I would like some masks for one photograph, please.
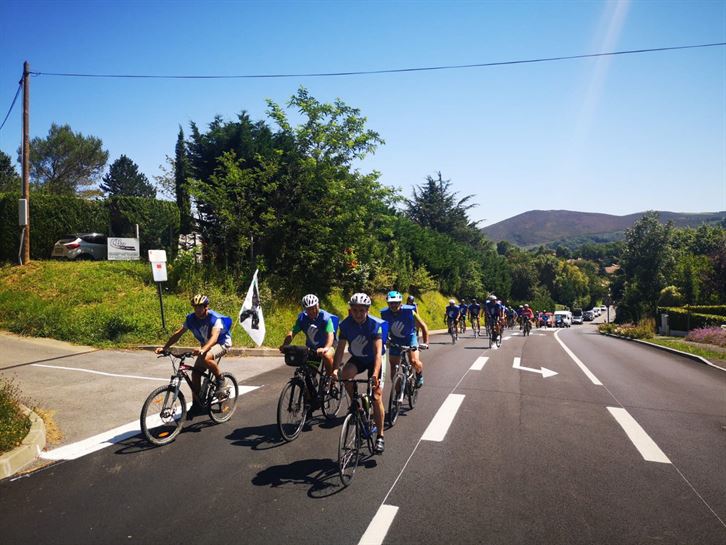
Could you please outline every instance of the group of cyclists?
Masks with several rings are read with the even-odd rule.
[[[464,298],[458,305],[455,299],[450,299],[444,315],[444,320],[450,332],[455,331],[466,332],[466,321],[468,317],[474,337],[481,334],[481,321],[483,319],[488,333],[494,339],[506,327],[513,327],[515,323],[519,324],[520,329],[524,328],[527,322],[531,323],[535,318],[535,314],[529,304],[520,305],[518,309],[506,306],[495,294],[489,294],[483,306],[474,297],[469,305]]]

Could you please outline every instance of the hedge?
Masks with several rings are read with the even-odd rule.
[[[134,236],[134,224],[140,224],[141,250],[142,257],[150,249],[165,249],[169,252],[176,253],[179,225],[179,213],[175,203],[171,202],[135,197],[116,197],[105,200],[87,200],[72,196],[52,195],[36,191],[30,198],[30,216],[31,220],[30,243],[32,259],[45,259],[50,257],[54,243],[64,234],[82,232],[99,232],[114,236]],[[0,261],[17,261],[19,246],[18,207],[19,193],[0,193]]]
[[[713,314],[698,313],[691,311],[689,316],[689,310],[681,307],[658,307],[658,315],[665,313],[669,315],[669,327],[673,330],[684,331],[709,326],[719,326],[726,323],[726,316],[722,316]],[[660,323],[660,315],[657,322]]]

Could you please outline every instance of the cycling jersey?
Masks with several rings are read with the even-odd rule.
[[[227,347],[231,347],[231,337],[229,333],[233,323],[231,318],[220,314],[212,310],[208,310],[206,317],[200,320],[196,317],[195,313],[188,314],[184,323],[184,327],[192,333],[202,346],[207,343],[212,333],[212,329],[221,329],[220,333],[217,340],[217,344]]]
[[[390,308],[381,309],[380,313],[382,318],[389,323],[389,335],[392,341],[397,344],[407,344],[412,334],[415,335],[415,325],[416,327],[414,307],[409,305],[401,305],[399,311],[394,313]]]
[[[502,305],[495,302],[487,301],[485,305],[486,314],[493,318],[498,318],[500,315],[502,309]]]
[[[445,315],[447,319],[454,319],[458,318],[459,314],[459,306],[454,304],[454,305],[449,304],[446,308],[445,311]]]
[[[364,363],[372,365],[375,359],[375,354],[374,341],[383,337],[382,321],[369,315],[363,323],[359,324],[350,316],[340,322],[339,329],[340,339],[347,341],[349,353],[357,360]],[[382,348],[382,354],[385,354],[385,343]]]
[[[469,306],[469,313],[471,317],[477,317],[480,315],[481,309],[481,305],[477,303],[474,304],[474,303]]]
[[[460,304],[459,307],[459,313],[460,317],[465,318],[466,318],[468,311],[468,306],[465,304]]]
[[[335,333],[333,315],[324,310],[320,309],[315,319],[312,321],[305,311],[301,312],[292,328],[293,335],[301,331],[305,333],[306,337],[306,345],[312,349],[316,349],[324,347],[327,343],[328,333]]]
[[[532,308],[522,309],[521,315],[522,317],[526,317],[531,320],[534,318],[533,311],[530,309]]]

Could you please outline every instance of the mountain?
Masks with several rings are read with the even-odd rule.
[[[584,241],[605,242],[622,239],[625,229],[631,227],[634,222],[644,215],[644,212],[621,216],[598,213],[592,213],[563,210],[532,210],[483,228],[483,233],[494,242],[506,240],[519,246],[528,247],[548,244],[576,238]],[[672,221],[676,227],[697,226],[703,223],[714,223],[726,218],[726,211],[708,213],[687,213],[659,212],[662,222]]]

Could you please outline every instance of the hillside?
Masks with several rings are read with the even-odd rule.
[[[506,240],[514,244],[526,247],[577,238],[602,242],[621,239],[625,230],[644,214],[643,212],[622,216],[598,213],[581,212],[562,210],[531,210],[482,229],[483,233],[493,241]],[[697,226],[703,223],[714,223],[726,217],[726,211],[692,214],[687,213],[659,212],[662,222],[672,221],[677,227]]]

